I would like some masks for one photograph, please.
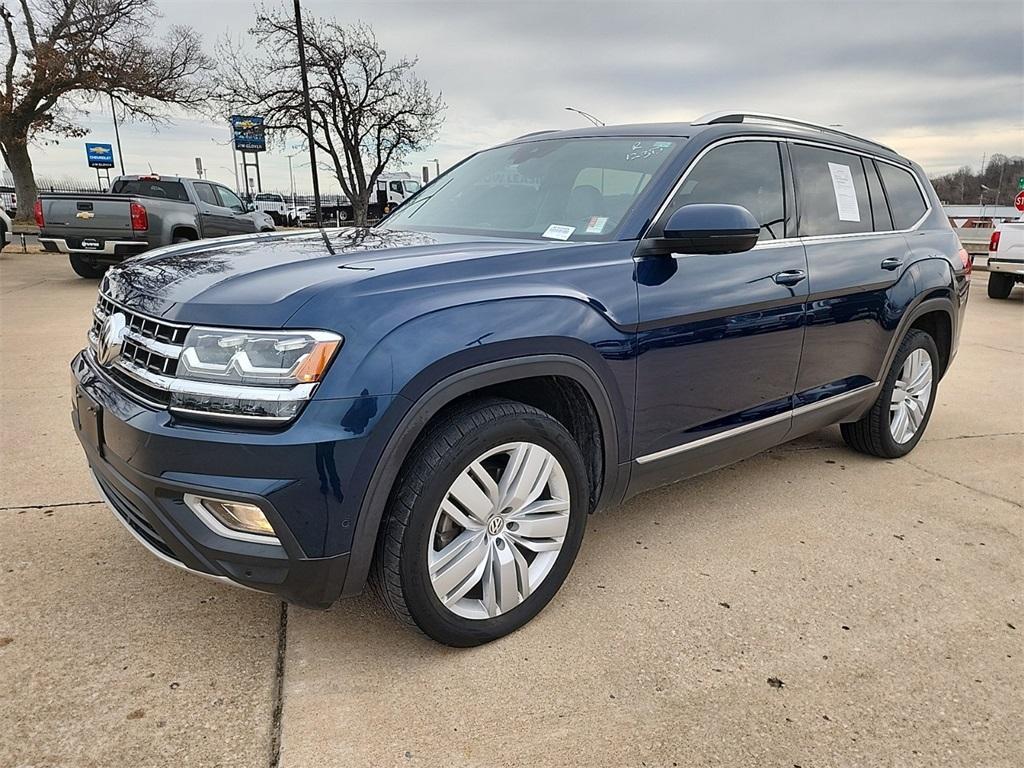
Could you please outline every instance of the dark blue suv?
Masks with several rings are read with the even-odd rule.
[[[503,636],[536,615],[564,582],[581,544],[587,515],[647,489],[719,467],[837,422],[852,449],[890,459],[911,451],[927,426],[938,384],[957,350],[971,267],[921,168],[884,146],[821,126],[765,115],[720,113],[686,124],[636,125],[531,134],[468,158],[415,195],[377,227],[242,237],[165,247],[112,268],[103,280],[87,347],[74,360],[74,424],[99,487],[118,518],[149,551],[175,566],[321,608],[371,582],[394,614],[442,643],[468,646]]]

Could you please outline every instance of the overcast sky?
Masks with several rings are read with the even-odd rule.
[[[687,120],[720,108],[765,111],[843,127],[888,144],[922,164],[933,176],[966,164],[977,167],[986,153],[1024,154],[1024,2],[1006,2],[830,2],[685,2],[595,2],[480,0],[473,2],[303,0],[304,12],[369,23],[390,54],[420,57],[417,73],[444,94],[448,116],[434,146],[408,159],[404,167],[418,173],[421,165],[438,158],[443,169],[472,151],[532,130],[583,126],[583,118],[563,110],[570,105],[591,112],[607,123]],[[149,162],[157,172],[194,174],[194,157],[201,156],[214,179],[233,182],[227,124],[198,116],[178,118],[157,132],[145,124],[121,127],[127,172],[145,171]],[[248,0],[156,0],[165,15],[159,24],[186,23],[198,26],[210,50],[222,34],[242,34],[252,21],[255,4]],[[90,177],[80,139],[33,150],[37,175]],[[288,190],[287,163],[279,150],[262,156],[264,189]],[[113,141],[108,112],[97,111],[86,122],[92,141]],[[308,191],[308,168],[296,168],[296,187]]]

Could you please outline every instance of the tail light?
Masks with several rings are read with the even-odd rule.
[[[973,258],[968,253],[965,248],[961,247],[959,250],[959,255],[962,262],[963,268],[968,279],[970,277],[973,267]]]
[[[130,202],[130,209],[131,226],[134,231],[143,231],[148,230],[148,215],[145,207],[140,204],[135,202]]]
[[[41,229],[44,225],[44,219],[41,199],[37,199],[34,204],[33,211],[34,218],[36,225]]]
[[[995,230],[991,235],[989,246],[989,252],[997,252],[999,244],[1001,232],[999,230]]]

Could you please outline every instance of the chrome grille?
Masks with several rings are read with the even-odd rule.
[[[119,312],[126,317],[127,329],[123,342],[121,357],[123,362],[159,375],[174,376],[178,360],[189,326],[173,324],[131,311],[115,303],[101,293],[93,315],[93,324],[89,340],[95,351],[101,326],[111,313]]]

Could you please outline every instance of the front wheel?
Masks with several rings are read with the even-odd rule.
[[[108,268],[108,265],[98,265],[90,262],[84,258],[75,254],[69,254],[69,260],[73,271],[81,277],[89,279],[98,279],[102,277]]]
[[[1013,275],[995,272],[990,272],[988,278],[987,294],[990,298],[999,299],[1004,299],[1008,298],[1015,284],[1015,278]]]
[[[584,535],[589,495],[585,465],[577,444],[561,424],[544,412],[516,401],[491,399],[461,407],[431,426],[418,442],[396,482],[382,528],[370,580],[388,608],[401,621],[414,625],[439,643],[462,647],[477,645],[502,637],[527,623],[553,598],[572,566]]]
[[[886,458],[898,458],[910,452],[920,440],[928,424],[934,403],[939,377],[939,363],[937,347],[932,337],[924,331],[911,329],[900,345],[874,405],[859,421],[840,425],[842,435],[846,443],[856,451]]]

